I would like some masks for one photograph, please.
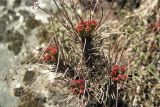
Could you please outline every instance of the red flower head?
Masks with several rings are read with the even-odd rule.
[[[57,48],[56,47],[52,47],[50,51],[50,53],[54,55],[57,54]]]
[[[81,21],[76,28],[77,32],[82,33],[80,32],[86,31],[86,33],[87,33],[94,30],[94,29],[96,25],[97,24],[95,20],[90,20],[86,21],[81,22],[83,21]]]
[[[57,54],[57,48],[55,47],[49,47],[44,51],[47,53],[49,53],[53,55]]]
[[[45,52],[43,56],[43,61],[51,63],[52,62],[56,62],[57,52],[57,48],[55,46],[51,46],[47,48],[46,47]]]
[[[82,94],[84,93],[85,83],[84,85],[85,80],[81,79],[77,80],[72,80],[71,85],[71,89],[72,93],[74,93],[75,95],[75,88],[76,90],[76,94]],[[78,92],[79,93],[77,93],[77,92]]]
[[[111,73],[113,81],[119,82],[117,81],[123,80],[128,78],[128,76],[124,74],[126,70],[126,66],[124,66],[124,65],[120,67],[119,65],[115,65],[113,68],[112,72]]]
[[[84,80],[80,79],[78,80],[72,80],[72,83],[75,84],[81,84],[85,82]]]
[[[113,69],[113,71],[118,71],[119,67],[119,65],[115,65]]]
[[[119,65],[115,65],[112,70],[111,74],[112,76],[116,74],[117,74],[117,73],[119,69]]]
[[[80,25],[84,26],[85,22],[84,21],[80,21],[79,25]]]

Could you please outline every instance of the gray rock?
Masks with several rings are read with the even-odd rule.
[[[6,22],[4,20],[0,20],[0,41],[2,41],[4,37],[4,32],[6,29]]]
[[[67,87],[64,87],[64,85],[58,82],[58,80],[54,78],[59,78],[63,75],[61,74],[56,74],[55,72],[51,72],[52,68],[50,65],[32,64],[27,64],[22,67],[21,67],[20,71],[18,70],[12,70],[12,74],[10,78],[12,77],[12,79],[8,79],[8,81],[11,91],[14,90],[14,93],[16,90],[16,95],[19,96],[20,96],[20,103],[18,107],[45,107],[44,105],[48,105],[47,107],[65,107],[67,104],[68,106],[69,107],[73,107],[78,106],[78,98],[77,98],[74,96],[70,96],[70,91]],[[33,75],[37,76],[36,77],[29,85],[23,82],[25,76],[25,80],[30,81],[30,79],[34,77]],[[21,92],[25,93],[21,91],[22,88],[20,87],[24,87],[25,92],[26,93],[23,95],[21,95]],[[20,86],[15,86],[15,84],[20,84]],[[69,95],[71,99],[67,100],[65,100],[69,97]],[[34,73],[32,72],[33,70],[34,72]],[[28,105],[30,106],[25,106]]]
[[[14,90],[14,94],[16,97],[20,97],[20,96],[24,95],[25,92],[23,87],[18,87],[20,88],[15,88]]]
[[[26,0],[25,3],[26,6],[32,6],[32,0]]]
[[[22,0],[15,0],[14,3],[14,7],[19,7],[21,4]]]
[[[42,99],[40,97],[33,93],[30,93],[26,95],[21,97],[21,103],[16,107],[44,107],[43,102],[42,102],[38,99]]]
[[[26,84],[30,82],[34,79],[35,75],[35,72],[33,71],[26,71],[23,79],[24,84]]]
[[[9,37],[8,36],[8,41],[11,43],[8,45],[8,49],[11,51],[13,51],[15,55],[18,55],[21,50],[23,43],[24,39],[23,35],[18,32],[15,32],[14,34]]]
[[[7,0],[0,0],[0,6],[6,6],[7,4]]]

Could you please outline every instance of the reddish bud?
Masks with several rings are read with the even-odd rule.
[[[98,23],[94,20],[91,20],[91,25],[94,26]]]
[[[80,89],[84,89],[85,88],[84,85],[80,85]]]
[[[47,53],[45,53],[43,57],[43,59],[46,63],[47,62],[51,59],[51,55],[50,55]]]
[[[114,81],[118,81],[120,79],[118,77],[114,77],[113,79]]]
[[[78,79],[80,80],[72,80],[72,83],[75,84],[81,84],[85,82],[83,79]]]
[[[115,65],[113,69],[115,71],[117,71],[119,69],[119,65]]]
[[[124,80],[125,79],[128,79],[128,76],[127,75],[123,75]]]
[[[119,66],[117,65],[116,64],[113,68],[112,72],[111,73],[112,76],[116,74],[119,69]]]
[[[55,62],[56,62],[56,60],[52,55],[50,61]]]
[[[84,28],[86,32],[88,32],[94,29],[90,29],[94,27],[92,26],[95,26],[97,24],[95,20],[87,20],[89,21],[85,21],[83,22],[81,21],[76,28],[77,32],[80,32],[84,30]]]
[[[80,83],[84,83],[86,81],[82,79],[79,80]]]
[[[113,77],[116,73],[116,71],[112,71],[111,74]]]
[[[122,80],[127,79],[129,77],[126,75],[119,74],[117,77]]]
[[[78,31],[76,32],[81,32],[84,28],[84,26],[82,25],[78,25],[76,29]]]
[[[80,90],[79,94],[84,94],[84,90]]]
[[[85,31],[88,32],[92,29],[91,28],[90,26],[86,26]]]
[[[121,80],[127,79],[128,77],[128,76],[124,74],[126,70],[126,66],[124,66],[124,65],[120,67],[119,65],[115,65],[113,68],[112,72],[111,73],[113,82],[114,81],[119,82]],[[119,72],[120,71],[122,72]]]
[[[126,66],[121,66],[121,68],[120,68],[122,72],[125,72],[126,70]]]
[[[122,74],[118,74],[118,76],[116,76],[120,79],[123,79],[123,75]]]
[[[57,50],[56,47],[53,47],[50,49],[50,53],[53,55],[57,54]]]
[[[79,92],[80,91],[76,88],[75,88],[71,90],[73,94],[78,94]]]
[[[88,21],[86,21],[85,24],[86,26],[90,26],[90,22]]]

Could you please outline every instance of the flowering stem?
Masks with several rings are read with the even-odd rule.
[[[117,82],[117,86],[116,95],[116,107],[118,107],[118,84]]]

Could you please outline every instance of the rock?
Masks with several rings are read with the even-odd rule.
[[[32,6],[32,0],[26,0],[25,3],[26,6]]]
[[[18,55],[21,50],[22,42],[16,42],[18,41],[14,42],[8,45],[8,49],[11,51],[13,51],[15,55]]]
[[[18,15],[17,17],[17,13],[13,10],[8,10],[8,14],[10,18],[11,16],[10,21],[10,23],[17,21],[18,21],[19,17]]]
[[[19,61],[23,59],[24,61],[26,53],[27,55],[26,51],[31,51],[28,49],[33,49],[33,46],[32,48],[28,48],[29,46],[27,45],[34,45],[26,40],[31,36],[32,37],[36,35],[36,31],[34,28],[38,27],[36,23],[34,22],[38,22],[31,16],[31,11],[32,0],[0,0],[0,43],[1,41],[0,48],[1,58],[0,58],[2,63],[0,65],[1,70],[0,73],[0,77],[6,75],[7,75],[10,67],[11,67]],[[31,81],[26,79],[28,78],[23,78],[25,74],[26,70],[23,69],[25,72],[21,72],[21,70],[17,73],[21,75],[15,76],[17,72],[15,72],[15,75],[10,78],[10,88],[6,87],[8,86],[8,82],[5,82],[0,79],[0,103],[2,107],[17,107],[15,105],[18,98],[17,97],[22,97],[24,93],[25,94],[24,90],[26,90],[25,84],[26,83],[22,80],[30,82]],[[40,42],[36,39],[34,40],[32,39],[32,42],[36,43],[36,45]],[[38,98],[39,101],[46,101],[42,98]],[[23,84],[20,86],[22,87],[16,87],[17,84]],[[13,95],[10,95],[8,91],[12,91],[11,92]],[[26,25],[31,25],[31,27],[29,26],[26,27]],[[16,97],[13,97],[14,94]],[[19,83],[19,79],[21,82]],[[34,31],[34,32],[31,31],[35,30]],[[40,83],[39,86],[41,85]],[[27,105],[23,106],[24,107]]]
[[[36,99],[38,98],[36,94],[32,93],[30,93],[26,95],[21,97],[20,101],[22,102],[17,106],[20,107],[45,107],[43,104],[43,102],[41,102],[38,100]]]
[[[35,76],[35,72],[33,71],[26,71],[24,75],[24,76],[23,80],[24,84],[30,83],[32,80],[33,82],[33,80]]]
[[[66,88],[64,85],[64,83],[58,82],[59,81],[55,78],[60,78],[64,75],[63,74],[57,73],[57,75],[54,71],[52,72],[51,73],[52,68],[53,67],[49,65],[33,64],[28,64],[21,66],[21,67],[18,71],[17,67],[16,70],[12,69],[12,73],[10,77],[9,75],[10,78],[8,78],[8,82],[11,90],[13,90],[14,94],[15,95],[20,97],[20,103],[18,107],[46,107],[43,105],[46,105],[48,107],[65,107],[66,105],[66,104],[70,107],[75,107],[77,104],[78,106],[78,98],[74,97],[75,96],[70,96],[69,100],[67,100],[70,94],[70,89],[69,91],[67,86]],[[15,84],[21,84],[19,88],[16,88]],[[31,84],[26,84],[26,82],[30,82],[30,83]],[[35,80],[31,82],[30,81],[32,80]],[[21,91],[24,90],[26,91]],[[36,75],[36,79],[35,77]]]
[[[160,0],[158,0],[158,2],[157,7],[160,8]]]
[[[21,4],[21,0],[15,0],[14,3],[14,7],[19,7]]]
[[[7,41],[11,43],[8,45],[8,49],[11,51],[13,51],[15,55],[18,55],[21,50],[23,43],[24,39],[23,35],[18,32],[15,32],[14,34],[7,38],[9,40]]]
[[[25,21],[28,17],[30,13],[28,12],[30,11],[24,10],[20,10],[18,11],[24,18]]]
[[[37,102],[42,103],[46,103],[47,98],[42,96],[37,96],[36,98]]]
[[[0,41],[3,41],[4,36],[4,32],[6,28],[6,24],[5,20],[2,20],[1,18],[0,23],[0,30],[1,28],[0,33]]]
[[[14,91],[14,95],[18,97],[22,96],[25,92],[23,87],[18,87],[20,88],[15,88]]]
[[[0,6],[6,6],[7,4],[7,0],[0,0]]]
[[[30,16],[31,17],[29,17],[25,20],[26,24],[26,27],[29,29],[33,29],[39,26],[40,26],[41,22],[40,24],[40,21],[35,20],[34,18]]]

